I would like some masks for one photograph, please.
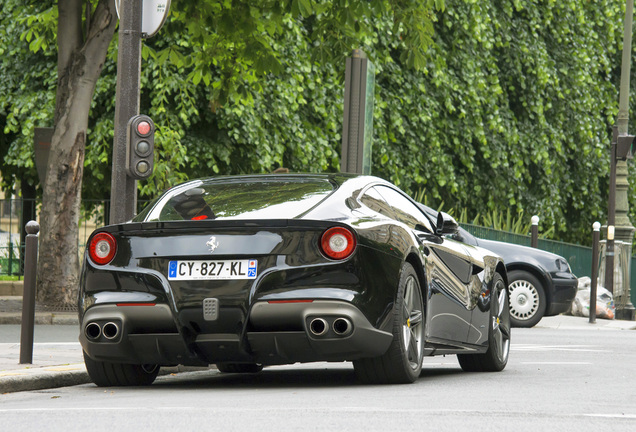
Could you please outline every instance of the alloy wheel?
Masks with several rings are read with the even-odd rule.
[[[407,352],[407,356],[410,367],[413,369],[417,368],[422,354],[423,344],[423,316],[421,308],[423,303],[420,290],[413,276],[410,276],[406,283],[403,306],[403,323],[402,331],[404,346]]]
[[[492,306],[496,308],[492,318],[492,331],[491,336],[493,339],[494,344],[492,346],[495,356],[500,362],[505,363],[507,360],[509,354],[510,344],[510,315],[506,305],[507,290],[502,286],[497,297],[497,304]]]

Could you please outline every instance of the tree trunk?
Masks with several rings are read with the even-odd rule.
[[[82,36],[83,0],[58,0],[59,19],[58,26],[58,79],[54,131],[48,165],[48,172],[43,189],[43,202],[40,217],[41,224],[37,278],[37,297],[40,304],[52,307],[71,307],[76,302],[79,273],[78,238],[82,180],[87,128],[90,107],[96,83],[100,75],[109,44],[112,39],[117,21],[115,13],[114,0],[100,0],[90,21],[90,26],[85,37]]]

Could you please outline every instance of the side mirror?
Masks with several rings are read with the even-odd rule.
[[[439,236],[456,233],[459,227],[458,223],[456,221],[453,217],[448,214],[444,212],[439,212],[437,219],[437,224],[435,233]]]

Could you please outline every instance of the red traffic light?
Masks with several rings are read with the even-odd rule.
[[[132,178],[140,180],[146,179],[152,175],[153,168],[154,148],[154,138],[155,126],[151,118],[145,115],[136,115],[131,118],[128,123],[127,139],[126,168],[128,175]]]
[[[137,131],[140,135],[144,136],[148,135],[151,131],[151,126],[149,122],[145,121],[142,121],[137,124]]]

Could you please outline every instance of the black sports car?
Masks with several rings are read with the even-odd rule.
[[[508,273],[509,286],[510,318],[512,327],[533,327],[540,321],[543,316],[552,316],[568,311],[576,295],[578,287],[578,279],[572,272],[566,259],[560,256],[540,249],[509,243],[478,238],[461,227],[449,237],[469,245],[482,247],[502,256],[505,262]],[[429,207],[418,204],[430,217],[436,216],[437,212]]]
[[[471,371],[500,371],[506,366],[510,344],[510,321],[504,260],[489,251],[443,237],[457,230],[457,223],[443,212],[431,221],[410,198],[393,185],[374,176],[326,175],[264,175],[225,177],[191,181],[168,190],[130,222],[101,228],[92,233],[84,260],[79,291],[80,339],[89,376],[99,386],[142,385],[153,383],[160,365],[216,365],[221,372],[257,372],[265,365],[320,361],[353,361],[355,373],[363,383],[410,383],[420,375],[423,356],[457,354],[461,368]]]

